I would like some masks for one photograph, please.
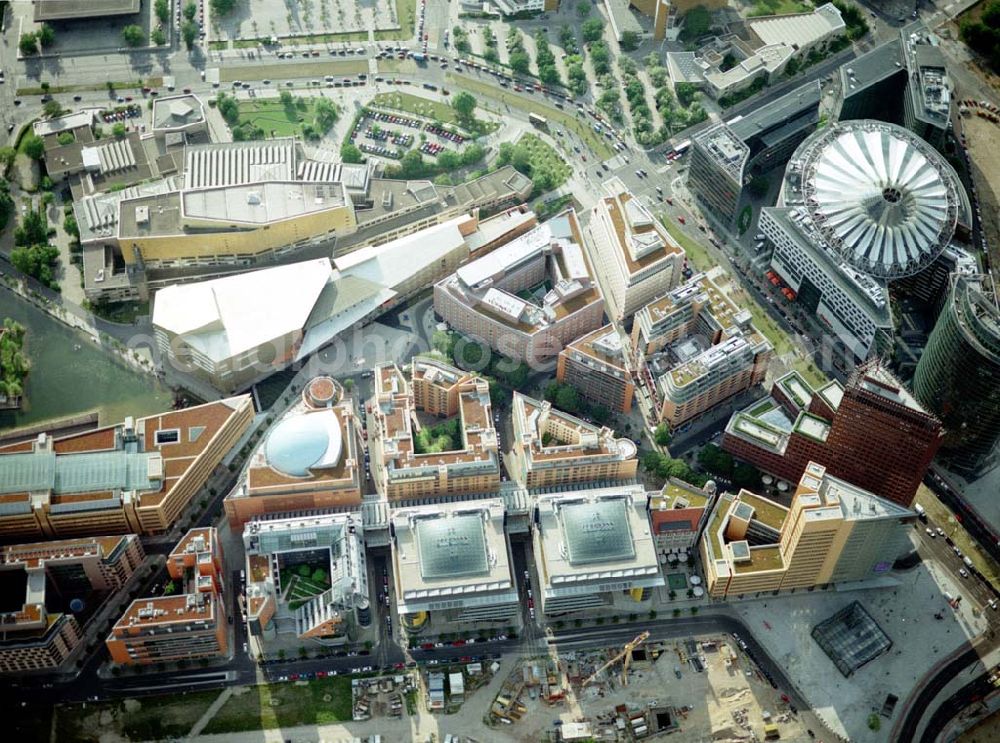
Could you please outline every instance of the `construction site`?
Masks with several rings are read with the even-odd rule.
[[[731,636],[715,636],[673,641],[651,641],[645,631],[623,645],[601,651],[578,651],[521,660],[512,667],[492,700],[487,720],[506,736],[518,740],[570,740],[635,741],[676,733],[685,739],[709,739],[717,741],[802,740],[808,737],[807,729],[779,691],[773,688]]]

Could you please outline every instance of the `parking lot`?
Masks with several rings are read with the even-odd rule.
[[[425,155],[435,156],[449,149],[458,152],[467,139],[463,135],[422,121],[416,118],[389,112],[366,109],[350,134],[350,141],[367,154],[392,160],[398,160],[422,138],[417,149]]]

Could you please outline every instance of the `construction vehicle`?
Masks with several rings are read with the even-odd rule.
[[[584,688],[594,681],[597,676],[607,669],[623,659],[622,676],[622,684],[627,687],[628,681],[628,671],[632,658],[632,654],[635,649],[649,638],[649,631],[644,631],[630,641],[626,643],[621,652],[617,654],[592,673],[582,684],[582,688]]]

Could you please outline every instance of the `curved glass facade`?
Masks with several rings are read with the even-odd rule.
[[[1000,437],[1000,309],[997,304],[997,293],[990,276],[954,275],[949,298],[930,336],[914,377],[914,392],[919,400],[938,415],[947,431],[941,451],[957,469],[974,472],[988,463]]]

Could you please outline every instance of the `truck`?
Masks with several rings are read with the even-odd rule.
[[[927,523],[927,515],[926,511],[922,505],[918,504],[914,504],[914,510],[917,514],[919,519],[923,522]]]
[[[547,119],[537,114],[532,112],[528,114],[529,122],[534,126],[538,128],[543,129],[547,127]]]
[[[427,55],[421,52],[412,52],[411,55],[412,59],[419,63],[426,63],[427,59]]]

